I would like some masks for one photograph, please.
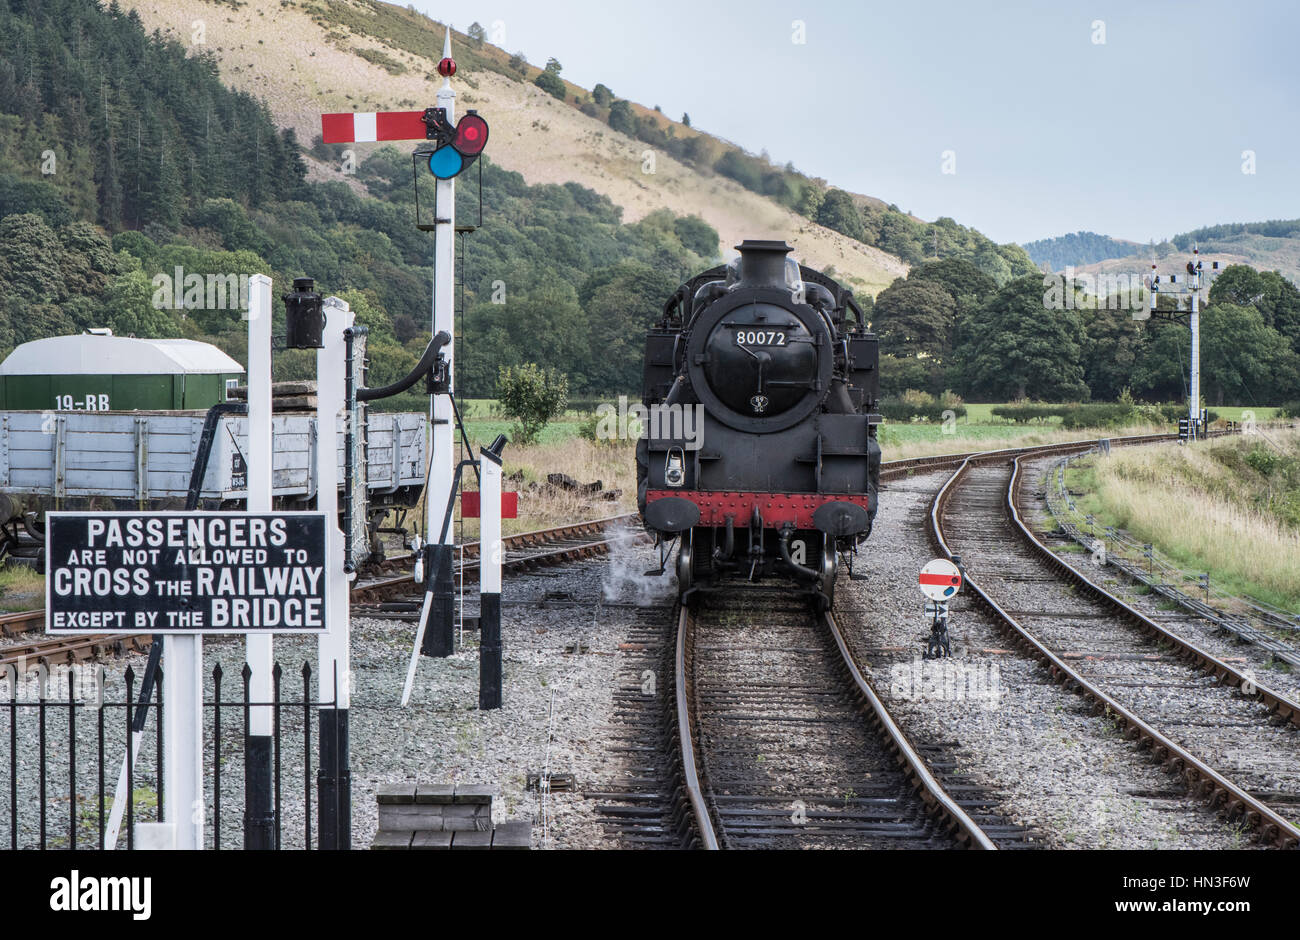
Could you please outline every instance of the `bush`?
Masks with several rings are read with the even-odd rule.
[[[990,412],[995,416],[1004,418],[1019,423],[1027,423],[1035,421],[1045,421],[1052,417],[1063,417],[1071,405],[1025,402],[1011,404],[994,407]]]
[[[541,369],[536,363],[526,363],[516,367],[504,367],[499,370],[497,397],[505,414],[515,420],[515,440],[522,444],[534,443],[542,429],[553,419],[564,412],[568,397],[568,377],[551,369]]]
[[[1283,403],[1280,407],[1278,413],[1280,417],[1289,418],[1300,418],[1300,400]]]
[[[967,412],[959,397],[947,391],[939,398],[922,391],[908,389],[896,398],[886,398],[881,400],[878,406],[878,411],[887,421],[910,422],[917,419],[930,422],[942,422],[945,418],[945,412],[951,412],[957,417],[965,416]]]

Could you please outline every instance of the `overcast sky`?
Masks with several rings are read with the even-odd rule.
[[[687,111],[694,125],[842,187],[882,198],[929,221],[944,214],[1002,241],[1025,241],[1084,229],[1144,242],[1208,224],[1300,216],[1300,2],[1227,0],[1217,3],[1123,0],[1024,0],[998,3],[830,0],[747,0],[743,4],[693,0],[415,0],[414,7],[463,31],[473,21],[504,32],[504,47],[541,66],[552,55],[562,63],[564,76],[587,89],[602,81],[620,95],[679,117]],[[1253,151],[1254,174],[1243,173],[1243,151]],[[945,151],[952,151],[953,173],[943,173]]]

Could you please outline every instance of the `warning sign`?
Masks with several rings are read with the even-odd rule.
[[[945,601],[956,594],[962,583],[962,575],[957,566],[947,559],[934,559],[926,564],[922,569],[919,576],[919,588],[927,597],[934,601]]]
[[[248,513],[244,512],[112,512],[90,513],[49,512],[46,530],[46,590],[47,634],[144,633],[308,633],[325,631],[326,564],[326,515],[315,512]]]

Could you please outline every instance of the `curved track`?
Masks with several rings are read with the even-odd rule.
[[[967,587],[1023,652],[1040,662],[1054,679],[1080,694],[1187,784],[1191,792],[1255,831],[1264,842],[1296,848],[1300,837],[1291,820],[1300,819],[1300,760],[1292,727],[1278,728],[1275,723],[1300,724],[1300,706],[1251,680],[1229,664],[1167,630],[1104,589],[1101,584],[1050,551],[1022,521],[1019,510],[1020,456],[992,460],[982,457],[964,461],[931,502],[930,537],[937,550],[947,558],[958,550],[967,568]],[[1245,786],[1215,767],[1225,752],[1236,752],[1234,773],[1253,763]],[[1283,781],[1276,792],[1266,792],[1265,778]]]
[[[888,713],[858,667],[833,617],[814,614],[801,603],[784,603],[779,595],[757,590],[729,598],[720,606],[680,611],[676,641],[675,691],[682,784],[702,848],[997,848],[984,826],[996,826],[1009,841],[1021,841],[1026,834],[995,814],[990,801],[974,793],[959,801],[950,795]]]

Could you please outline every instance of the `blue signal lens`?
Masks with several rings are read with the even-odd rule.
[[[464,167],[464,161],[461,155],[451,146],[442,146],[430,156],[429,163],[430,172],[437,178],[444,180],[454,178]]]

